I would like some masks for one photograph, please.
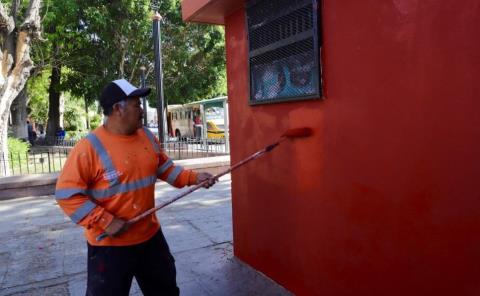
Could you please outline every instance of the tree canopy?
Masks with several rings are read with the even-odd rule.
[[[11,0],[0,2],[0,123],[0,152],[7,152],[7,123],[12,103],[27,84],[27,96],[29,100],[30,118],[47,123],[47,134],[54,134],[60,123],[61,98],[67,99],[65,106],[71,106],[75,111],[66,110],[67,118],[80,112],[79,105],[83,101],[85,114],[89,114],[89,107],[96,107],[95,101],[106,83],[123,77],[136,85],[140,84],[140,69],[145,67],[147,85],[154,89],[148,100],[155,106],[155,83],[152,9],[150,0]],[[182,22],[180,0],[162,0],[158,11],[163,17],[161,25],[164,97],[167,104],[184,103],[226,94],[226,82],[223,26],[203,25]],[[79,127],[79,123],[69,122],[68,127]]]
[[[147,86],[155,87],[154,59],[152,32],[152,18],[153,12],[150,7],[150,1],[127,0],[111,1],[88,0],[46,0],[43,8],[44,16],[44,33],[46,40],[34,48],[35,57],[38,64],[47,67],[57,66],[51,58],[54,45],[60,47],[60,63],[70,71],[62,73],[60,90],[69,92],[90,102],[97,98],[103,86],[111,80],[124,78],[136,85],[140,84],[140,67],[146,67]],[[182,22],[180,0],[163,0],[159,9],[163,17],[161,25],[164,95],[168,103],[182,103],[207,98],[226,93],[224,42],[223,27],[217,26],[193,24]],[[154,95],[149,99],[154,103]]]

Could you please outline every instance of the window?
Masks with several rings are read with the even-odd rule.
[[[252,0],[247,5],[247,17],[249,56],[250,93],[250,104],[257,104],[304,99],[321,98],[320,50],[321,44],[319,25],[318,0]]]

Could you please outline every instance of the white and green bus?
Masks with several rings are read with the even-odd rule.
[[[226,96],[193,102],[181,105],[167,105],[167,124],[168,136],[180,139],[196,138],[197,139],[223,139],[228,137],[228,104]]]

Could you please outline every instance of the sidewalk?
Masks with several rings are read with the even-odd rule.
[[[34,295],[85,295],[86,275],[86,245],[81,229],[64,216],[51,195],[42,197],[31,197],[0,201],[0,296],[13,295],[21,296]],[[233,257],[231,218],[230,176],[226,175],[218,184],[208,190],[202,189],[187,196],[157,213],[166,237],[176,261],[177,271],[177,280],[182,295],[290,295],[287,291],[269,279]],[[158,203],[179,192],[165,183],[157,183],[156,194]],[[131,295],[142,295],[135,282],[131,290]]]
[[[0,201],[21,197],[28,197],[48,195],[53,195],[55,191],[55,186],[59,172],[54,173],[20,175],[5,177],[0,177]],[[223,156],[219,156],[190,159],[176,160],[175,163],[184,167],[184,168],[209,172],[213,174],[217,174],[227,169],[230,164],[230,155],[225,155]]]

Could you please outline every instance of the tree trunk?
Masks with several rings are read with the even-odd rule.
[[[27,123],[27,98],[26,87],[21,91],[13,102],[10,109],[11,113],[12,124],[11,129],[12,133],[15,138],[28,140]]]
[[[41,0],[30,0],[29,6],[25,14],[25,19],[21,25],[16,24],[16,15],[18,11],[18,5],[19,1],[14,1],[12,8],[11,15],[8,15],[3,3],[0,0],[0,162],[0,176],[4,176],[9,175],[7,136],[8,126],[8,119],[10,112],[10,108],[13,101],[24,87],[33,65],[30,55],[31,40],[40,37],[40,17],[39,15]]]
[[[64,122],[65,104],[65,96],[62,92],[60,95],[59,104],[59,123],[60,127],[64,128]]]
[[[55,51],[53,61],[54,67],[52,67],[52,71],[49,89],[49,107],[47,128],[46,137],[55,137],[56,133],[61,126],[60,117],[60,98],[61,94],[60,89],[61,69],[61,65],[58,59],[59,48],[56,44],[54,45]]]
[[[6,120],[3,120],[5,116],[1,116],[0,121],[0,150],[1,148],[0,155],[0,176],[6,176],[10,175],[9,163],[8,150],[7,142],[8,136],[7,138],[8,124],[8,114]]]

